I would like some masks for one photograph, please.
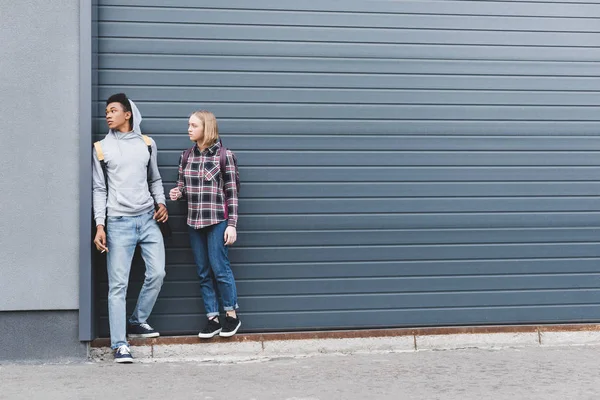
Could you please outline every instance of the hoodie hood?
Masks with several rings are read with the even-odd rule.
[[[133,128],[133,132],[138,134],[141,135],[141,130],[140,126],[142,121],[142,117],[140,111],[132,100],[128,100],[131,106],[134,124]]]

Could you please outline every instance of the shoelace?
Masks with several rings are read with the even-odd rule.
[[[126,345],[119,346],[118,353],[125,355],[123,354],[130,354],[130,350],[129,349]]]
[[[150,325],[146,323],[144,323],[140,324],[141,327],[147,330],[153,330],[153,329]]]

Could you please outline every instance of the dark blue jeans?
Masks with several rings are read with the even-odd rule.
[[[222,306],[225,311],[230,311],[238,308],[236,287],[228,256],[228,249],[224,244],[224,233],[227,227],[227,220],[220,223],[199,229],[189,228],[190,241],[192,250],[197,267],[197,272],[200,279],[203,300],[208,318],[219,315],[219,297],[222,302]]]

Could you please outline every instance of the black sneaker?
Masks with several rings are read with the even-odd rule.
[[[230,337],[236,334],[241,325],[241,321],[237,318],[232,317],[230,316],[226,316],[224,321],[222,325],[223,325],[221,332],[218,334],[222,337]]]
[[[150,325],[146,323],[140,324],[128,324],[127,335],[130,338],[152,338],[160,336],[159,332],[155,331]]]
[[[116,349],[114,356],[114,362],[119,363],[131,363],[133,362],[133,358],[131,354],[128,346],[124,345],[123,345]]]
[[[204,328],[198,335],[199,338],[207,339],[215,336],[221,332],[221,325],[217,322],[216,318],[210,318],[212,319],[208,319],[208,321]]]

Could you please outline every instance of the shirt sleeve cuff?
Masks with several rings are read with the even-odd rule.
[[[230,226],[236,228],[237,226],[237,221],[230,219],[228,221],[228,226]]]
[[[97,218],[96,221],[96,226],[101,225],[105,226],[105,218]]]

